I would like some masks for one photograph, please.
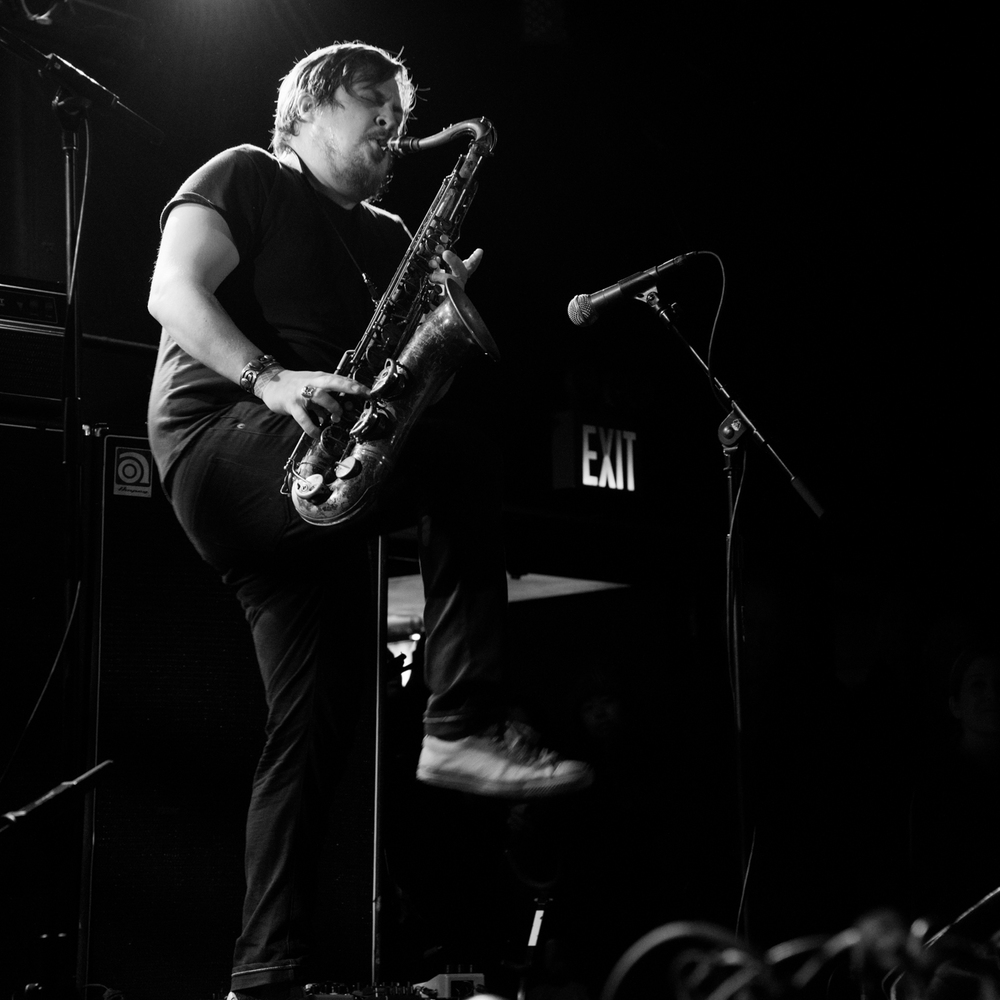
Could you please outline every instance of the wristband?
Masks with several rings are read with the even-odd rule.
[[[275,367],[279,367],[279,362],[271,355],[265,354],[245,364],[239,379],[240,388],[253,395],[255,384],[259,376],[264,372]]]

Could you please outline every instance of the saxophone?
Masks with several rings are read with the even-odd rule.
[[[349,396],[340,397],[344,412],[338,422],[326,421],[317,440],[304,433],[286,463],[283,493],[289,495],[300,518],[316,526],[337,527],[353,524],[374,509],[411,430],[426,409],[445,390],[450,379],[470,353],[479,352],[495,360],[500,356],[492,337],[464,290],[450,277],[442,284],[430,281],[430,260],[453,248],[463,219],[477,189],[475,173],[496,144],[495,130],[486,118],[460,121],[427,138],[396,137],[388,141],[389,150],[400,155],[443,145],[464,132],[473,135],[468,149],[444,181],[355,349],[346,351],[334,374],[349,376],[371,388],[362,410],[356,415],[357,402]]]

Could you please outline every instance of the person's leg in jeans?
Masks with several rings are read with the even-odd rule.
[[[365,668],[365,655],[357,648],[373,627],[365,533],[311,526],[295,514],[276,477],[298,438],[298,428],[254,403],[236,404],[209,428],[172,477],[172,497],[178,517],[201,554],[236,589],[252,629],[268,705],[267,738],[255,779],[247,824],[245,924],[234,955],[233,990],[251,997],[281,996],[281,985],[296,983],[308,948],[309,898],[330,794],[356,714],[357,681]],[[432,427],[417,435],[403,465],[390,508],[428,511],[420,523],[420,556],[426,591],[428,726],[418,776],[436,785],[492,795],[551,794],[583,785],[590,778],[584,766],[543,753],[517,754],[489,725],[503,718],[501,691],[506,580],[497,512],[498,494],[461,454],[441,452]]]
[[[355,566],[355,594],[328,570],[273,577],[250,576],[238,589],[252,628],[268,707],[265,743],[254,780],[247,822],[245,870],[247,880],[242,932],[234,952],[233,988],[240,991],[283,978],[293,982],[310,951],[316,875],[333,788],[340,777],[359,712],[365,675],[373,673],[374,665],[368,663],[370,624],[365,616],[369,584],[364,550],[354,560],[342,560],[342,567]]]
[[[236,406],[207,431],[173,476],[169,488],[177,515],[203,557],[234,587],[252,631],[267,704],[266,739],[254,780],[248,813],[245,858],[246,890],[243,930],[234,951],[233,990],[264,997],[271,987],[299,982],[301,965],[308,953],[312,892],[330,799],[353,732],[369,634],[373,623],[367,549],[363,536],[326,533],[302,521],[279,492],[280,481],[276,476],[297,439],[285,419],[249,402]]]
[[[507,585],[500,504],[501,488],[498,452],[461,421],[436,421],[432,412],[416,429],[399,471],[399,482],[410,502],[418,501],[423,512],[418,531],[421,574],[424,583],[425,677],[430,694],[424,717],[424,737],[417,778],[432,785],[480,794],[509,797],[545,796],[584,788],[592,781],[592,771],[581,762],[562,760],[506,726],[509,705],[504,680]]]

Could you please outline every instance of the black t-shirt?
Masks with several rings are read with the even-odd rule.
[[[174,206],[187,202],[211,206],[225,218],[239,254],[239,263],[215,294],[242,332],[261,349],[291,369],[334,371],[345,350],[355,347],[375,309],[361,270],[371,278],[379,292],[384,292],[410,243],[410,235],[399,217],[364,202],[347,212],[315,190],[304,175],[256,146],[244,145],[222,152],[190,176],[163,210],[161,226]],[[164,331],[161,339],[148,412],[150,442],[162,477],[178,456],[222,408],[251,399],[242,389],[186,354]]]

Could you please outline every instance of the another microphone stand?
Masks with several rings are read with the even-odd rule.
[[[657,287],[653,285],[635,298],[647,305],[661,321],[674,333],[707,375],[718,397],[730,407],[730,411],[718,428],[718,437],[723,449],[723,466],[727,482],[728,525],[726,539],[726,637],[727,657],[733,689],[734,712],[737,746],[737,789],[739,820],[741,867],[744,881],[741,899],[745,897],[752,847],[748,847],[746,788],[743,760],[744,736],[740,659],[741,597],[733,559],[738,491],[734,483],[733,457],[744,434],[748,431],[760,442],[789,477],[791,485],[818,518],[823,516],[825,511],[800,478],[793,473],[711,370],[708,365],[680,332],[671,313],[672,307],[661,305]],[[745,905],[740,905],[745,921]]]
[[[79,304],[79,286],[76,278],[83,203],[78,190],[78,135],[92,106],[106,109],[121,118],[126,127],[145,140],[159,145],[164,134],[121,102],[116,94],[55,53],[45,54],[0,25],[0,44],[56,85],[52,108],[61,125],[64,162],[66,305],[63,360],[63,464],[65,492],[71,510],[65,543],[66,629],[73,639],[66,647],[75,651],[77,674],[71,686],[84,713],[82,732],[71,726],[77,754],[83,744],[82,755],[90,770],[83,777],[96,773],[97,735],[98,662],[92,652],[98,610],[96,558],[89,540],[91,521],[90,489],[84,465],[83,439],[92,431],[81,424],[81,391],[82,333]],[[77,947],[77,983],[86,983],[89,948],[91,882],[95,812],[93,789],[86,793],[82,823],[82,848]],[[72,678],[72,658],[67,674]]]

